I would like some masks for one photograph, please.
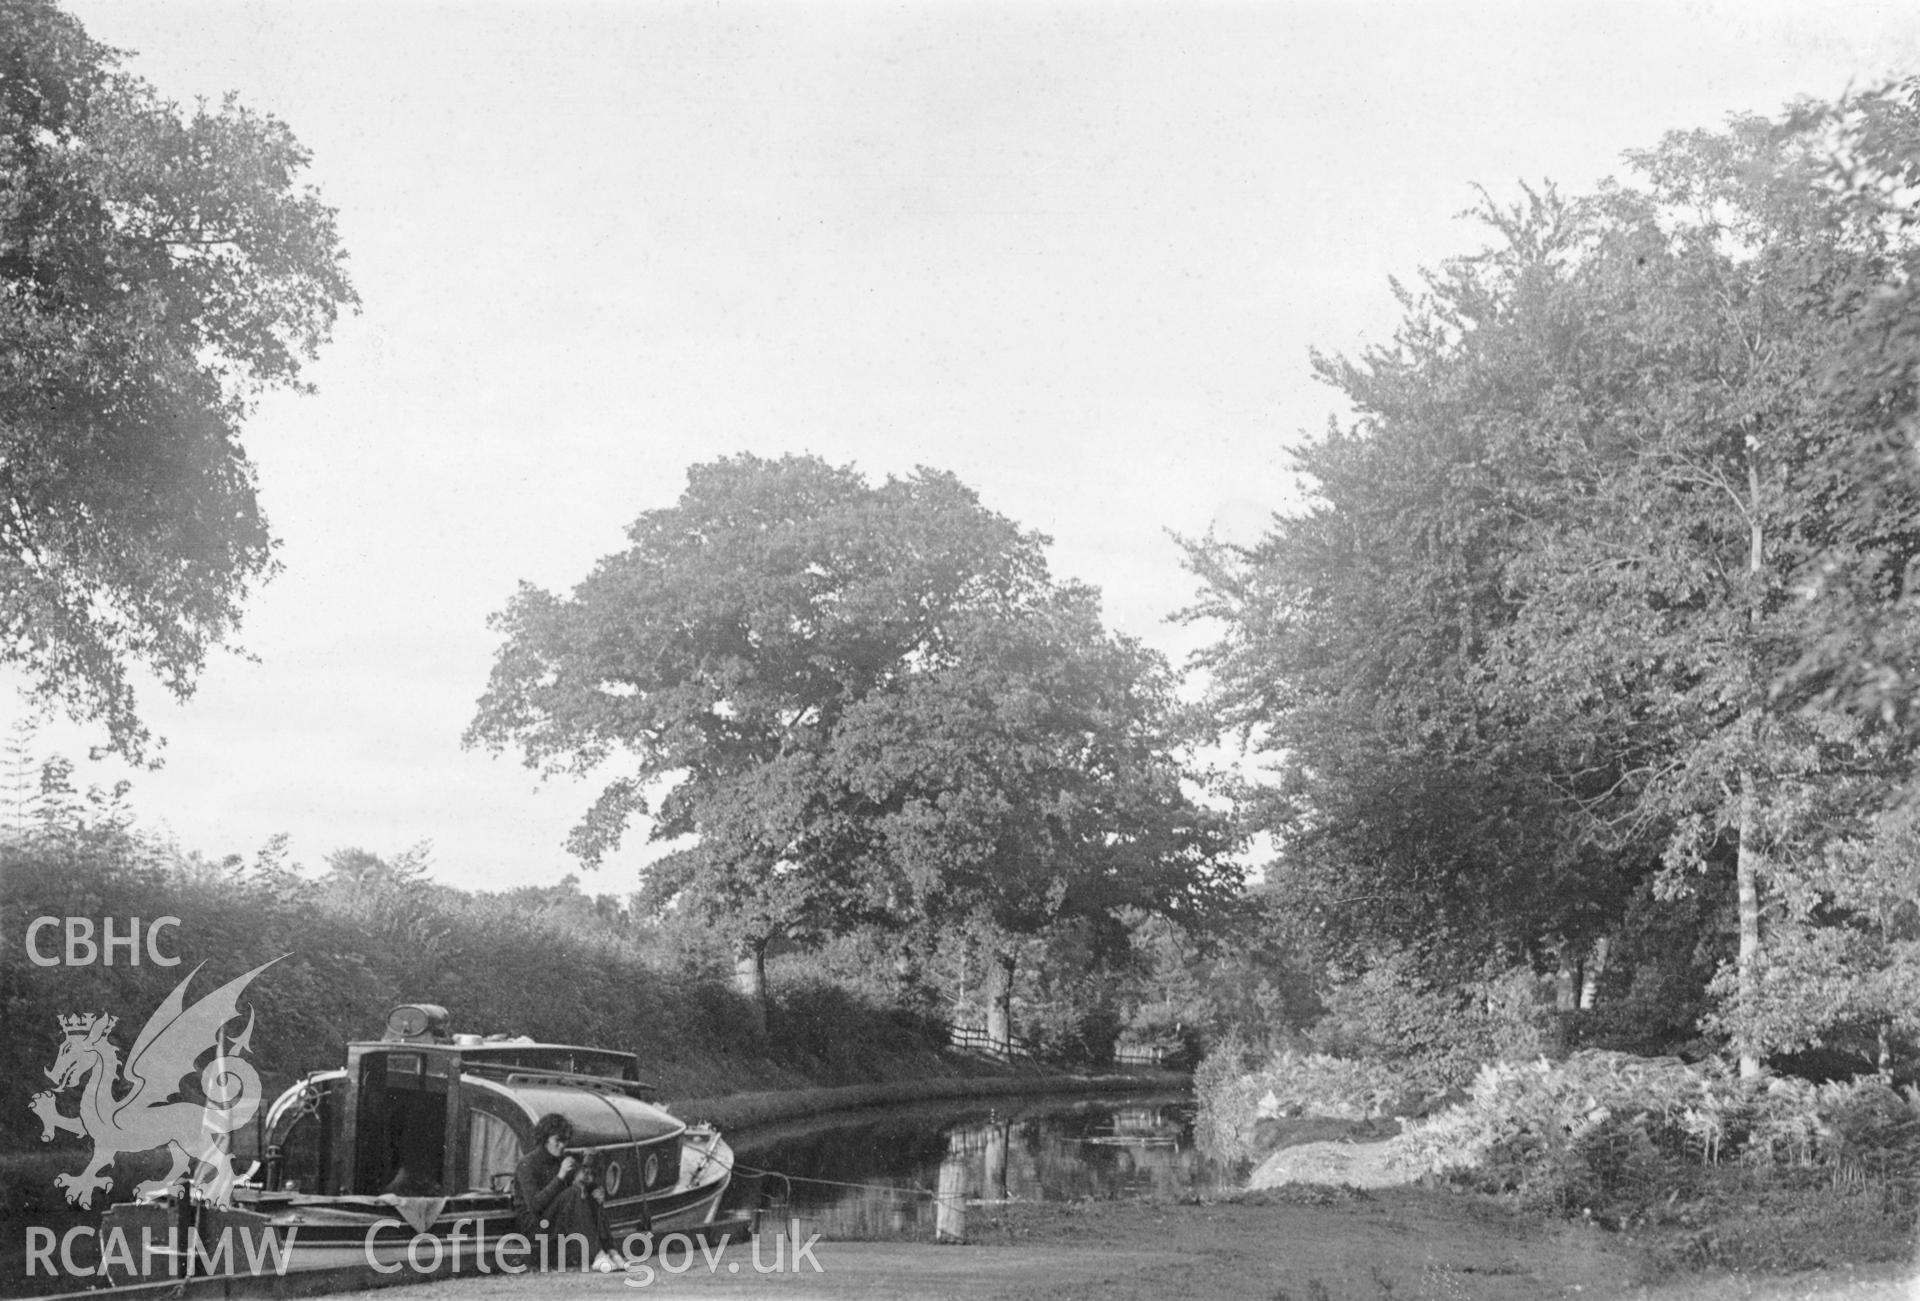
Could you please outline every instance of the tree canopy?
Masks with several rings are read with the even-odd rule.
[[[1875,841],[1874,815],[1898,799],[1909,769],[1906,741],[1848,703],[1818,592],[1885,610],[1885,594],[1859,591],[1920,561],[1909,508],[1889,518],[1872,503],[1911,503],[1920,467],[1885,454],[1888,400],[1856,382],[1869,329],[1911,258],[1907,229],[1832,182],[1835,117],[1810,111],[1779,122],[1738,118],[1725,132],[1684,132],[1630,158],[1635,180],[1572,199],[1548,188],[1479,211],[1494,243],[1427,276],[1391,346],[1315,363],[1357,414],[1299,452],[1318,499],[1252,549],[1195,548],[1207,614],[1228,630],[1207,657],[1226,718],[1258,743],[1286,755],[1262,817],[1285,837],[1283,864],[1337,935],[1415,943],[1456,957],[1564,954],[1619,931],[1636,901],[1710,893],[1728,918],[1721,1026],[1753,1070],[1761,1053],[1814,1042],[1834,1019],[1787,1015],[1763,994],[1782,955],[1811,952],[1804,928],[1848,923],[1830,864]],[[1885,116],[1910,117],[1910,97],[1861,101],[1843,123],[1858,134]],[[1830,659],[1824,694],[1806,683],[1822,652]]]
[[[299,179],[309,157],[283,123],[229,101],[182,113],[47,0],[0,2],[0,656],[22,670],[39,698],[106,727],[112,746],[138,758],[150,739],[138,716],[130,668],[143,667],[179,698],[190,693],[209,651],[234,633],[247,593],[274,570],[273,539],[256,497],[254,467],[240,439],[243,422],[264,388],[299,384],[302,365],[328,337],[339,309],[355,305],[331,211]]]
[[[1849,320],[1847,347],[1832,359],[1830,389],[1846,401],[1853,436],[1832,446],[1830,460],[1858,489],[1833,505],[1830,538],[1820,561],[1801,577],[1801,589],[1811,600],[1809,622],[1820,629],[1778,690],[1789,700],[1834,706],[1912,733],[1920,724],[1920,568],[1910,564],[1920,532],[1920,490],[1911,469],[1919,454],[1920,296],[1915,253],[1920,217],[1914,186],[1920,179],[1920,78],[1911,78],[1806,114],[1833,142],[1817,180],[1856,225],[1871,230],[1895,251],[1896,263]]]
[[[1141,908],[1200,927],[1236,877],[1217,862],[1228,846],[1224,820],[1189,797],[1177,753],[1171,676],[1157,656],[1103,629],[1093,592],[1066,585],[1013,617],[1000,612],[958,621],[945,651],[857,705],[828,750],[827,765],[836,782],[860,801],[866,833],[894,905],[925,916],[1011,934],[1035,934],[1065,918],[1118,919],[1127,908]]]
[[[584,861],[597,862],[639,815],[672,850],[649,869],[648,899],[691,906],[725,929],[750,964],[771,940],[863,924],[962,923],[1032,934],[1057,920],[1134,906],[1176,911],[1200,907],[1224,877],[1220,820],[1195,804],[1182,785],[1169,672],[1160,660],[1102,627],[1092,592],[1048,578],[1040,538],[988,510],[952,475],[928,470],[873,486],[855,471],[803,456],[769,460],[745,455],[694,467],[678,504],[645,513],[628,531],[630,547],[607,558],[565,599],[524,584],[494,625],[505,639],[467,739],[497,749],[518,746],[529,764],[551,772],[614,773],[569,840]]]

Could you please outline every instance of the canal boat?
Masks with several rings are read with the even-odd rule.
[[[259,1177],[236,1186],[226,1207],[210,1204],[185,1187],[110,1207],[100,1229],[103,1244],[121,1229],[128,1244],[161,1244],[153,1250],[129,1250],[134,1266],[113,1271],[113,1283],[213,1272],[261,1273],[353,1267],[382,1274],[541,1266],[537,1251],[513,1243],[512,1179],[540,1116],[558,1112],[573,1125],[568,1148],[595,1174],[616,1241],[638,1231],[708,1237],[732,1173],[732,1150],[714,1126],[685,1123],[654,1104],[634,1054],[507,1037],[449,1033],[447,1012],[435,1005],[409,1004],[391,1011],[381,1040],[349,1043],[345,1067],[312,1073],[281,1095],[263,1115]],[[183,1258],[192,1235],[202,1244],[196,1259]]]

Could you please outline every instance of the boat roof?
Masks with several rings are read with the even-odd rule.
[[[416,1003],[398,1005],[387,1014],[384,1033],[378,1041],[350,1040],[349,1050],[428,1048],[456,1052],[465,1061],[488,1061],[629,1081],[638,1081],[637,1056],[633,1053],[569,1044],[541,1042],[522,1035],[452,1033],[449,1012],[438,1004]]]
[[[685,1123],[647,1102],[653,1087],[639,1080],[637,1054],[571,1044],[537,1042],[524,1036],[451,1034],[448,1012],[436,1003],[401,1004],[388,1014],[385,1035],[378,1041],[355,1040],[348,1045],[350,1063],[373,1055],[418,1054],[428,1074],[447,1075],[454,1064],[464,1085],[507,1097],[531,1119],[558,1112],[573,1125],[575,1146],[646,1142],[683,1133]]]
[[[653,1105],[627,1094],[595,1090],[557,1083],[537,1083],[511,1076],[499,1084],[524,1108],[532,1119],[555,1113],[565,1116],[574,1130],[568,1146],[587,1147],[644,1143],[677,1136],[687,1129],[684,1122]]]
[[[464,1070],[496,1068],[534,1071],[628,1084],[640,1084],[637,1054],[580,1045],[538,1042],[528,1039],[464,1035],[452,1037],[416,1037],[350,1041],[347,1048],[354,1053],[429,1051],[457,1055]]]

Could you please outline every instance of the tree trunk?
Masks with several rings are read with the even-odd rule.
[[[1738,915],[1737,983],[1743,1021],[1752,1016],[1757,1006],[1757,966],[1760,955],[1760,912],[1758,877],[1760,861],[1758,815],[1752,769],[1743,765],[1740,774],[1739,840],[1736,863]],[[1760,581],[1765,563],[1759,448],[1750,431],[1747,454],[1749,546],[1748,579],[1748,620],[1750,632],[1758,639],[1761,611]],[[1740,1049],[1739,1072],[1742,1079],[1758,1078],[1762,1068],[1756,1050],[1750,1041]],[[1758,745],[1758,727],[1749,730],[1748,745]]]
[[[1583,1011],[1592,1009],[1596,1002],[1599,981],[1606,969],[1610,952],[1610,939],[1603,935],[1594,941],[1583,975],[1578,1002],[1579,1009]]]
[[[1015,960],[1011,953],[995,951],[988,955],[987,986],[987,1029],[990,1051],[1004,1059],[1012,1057],[1011,1001],[1015,974]]]
[[[735,970],[735,987],[749,1002],[749,1012],[754,1030],[762,1035],[767,1031],[767,997],[765,961],[767,942],[764,938],[750,938],[741,941],[736,949]]]
[[[1760,914],[1758,884],[1759,859],[1757,810],[1750,771],[1741,772],[1741,800],[1736,875],[1738,906],[1738,945],[1737,960],[1738,994],[1742,1022],[1752,1017],[1758,1003],[1757,968],[1760,952]],[[1739,1057],[1739,1074],[1742,1079],[1757,1078],[1762,1070],[1755,1048],[1749,1042],[1742,1046]]]

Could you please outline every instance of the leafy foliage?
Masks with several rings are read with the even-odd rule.
[[[1620,934],[1638,900],[1715,892],[1708,918],[1735,936],[1716,1021],[1752,1072],[1763,1054],[1803,1042],[1882,999],[1831,991],[1786,1008],[1768,963],[1810,973],[1820,950],[1843,982],[1872,981],[1892,950],[1856,933],[1872,911],[1838,903],[1843,861],[1908,779],[1910,740],[1812,690],[1787,690],[1808,656],[1832,652],[1818,592],[1856,558],[1883,576],[1920,562],[1920,533],[1907,526],[1920,463],[1885,458],[1886,375],[1857,389],[1863,333],[1911,266],[1911,227],[1833,183],[1831,120],[1807,113],[1782,122],[1740,117],[1726,131],[1681,133],[1629,158],[1636,180],[1573,199],[1548,188],[1478,210],[1493,243],[1428,275],[1392,345],[1316,364],[1358,414],[1297,453],[1318,501],[1251,549],[1198,545],[1190,553],[1206,588],[1194,616],[1219,620],[1225,633],[1205,659],[1227,724],[1279,760],[1280,779],[1251,812],[1284,846],[1274,874],[1302,903],[1334,956],[1351,958],[1385,942],[1460,961],[1539,962]],[[1884,175],[1902,175],[1896,140],[1911,141],[1911,92],[1855,105]]]
[[[627,762],[572,835],[571,846],[590,864],[618,840],[632,816],[651,816],[653,837],[677,844],[650,872],[648,902],[697,910],[753,955],[778,936],[806,937],[867,924],[971,930],[982,938],[1038,934],[1073,921],[1113,920],[1127,906],[1192,917],[1232,892],[1223,823],[1184,791],[1170,675],[1158,657],[1104,629],[1092,591],[1047,579],[1039,539],[986,510],[951,476],[928,471],[878,486],[815,459],[740,457],[694,468],[679,504],[643,515],[629,531],[632,547],[603,561],[567,600],[524,586],[495,625],[506,637],[468,741],[522,750],[531,765],[568,772]]]
[[[1150,913],[1133,920],[1130,937],[1132,960],[1127,969],[1107,977],[1122,1014],[1121,1040],[1128,1045],[1160,1048],[1163,1062],[1193,1066],[1227,1034],[1236,1034],[1263,1051],[1293,1040],[1320,1012],[1310,960],[1277,923],[1278,904],[1267,893],[1256,890],[1237,908],[1208,929],[1197,933]]]
[[[0,1138],[13,1147],[38,1146],[38,1125],[26,1104],[59,1039],[57,1017],[84,1010],[111,1011],[133,1028],[196,963],[227,976],[284,955],[247,993],[257,1019],[253,1048],[269,1091],[308,1071],[339,1065],[347,1040],[377,1037],[387,1009],[403,1001],[435,1001],[451,1009],[458,1030],[515,1033],[639,1052],[648,1078],[683,1098],[753,1088],[840,1084],[943,1070],[935,1028],[873,995],[794,978],[776,991],[777,1031],[769,1038],[756,1033],[741,997],[728,986],[724,953],[701,959],[701,937],[637,921],[612,899],[586,896],[574,881],[499,895],[471,894],[434,884],[421,876],[424,847],[386,858],[360,849],[338,852],[325,876],[302,871],[275,841],[250,860],[235,855],[213,861],[145,836],[130,825],[109,792],[60,796],[29,832],[0,841],[0,922],[17,941],[35,916],[139,918],[180,917],[162,944],[182,965],[32,966],[18,941],[0,952],[0,1012],[11,1030],[0,1094]]]
[[[128,667],[140,664],[184,699],[210,650],[234,631],[247,590],[273,572],[272,539],[256,498],[252,465],[240,441],[241,424],[263,388],[298,384],[302,365],[328,337],[340,307],[355,305],[330,211],[298,178],[309,158],[284,124],[229,101],[181,114],[47,0],[7,0],[0,8],[0,503],[0,655],[26,672],[40,697],[106,726],[112,746],[139,757],[150,739],[138,720]]]
[[[1160,658],[1102,629],[1092,592],[1071,586],[1036,601],[1016,619],[995,614],[958,622],[942,660],[903,674],[893,690],[872,693],[852,710],[831,748],[828,767],[866,808],[875,879],[884,882],[895,909],[953,924],[971,923],[1001,934],[1037,934],[1067,919],[1099,919],[1117,942],[1122,911],[1137,908],[1199,925],[1228,900],[1238,877],[1219,860],[1228,845],[1222,820],[1188,797],[1175,750],[1173,684]]]
[[[1912,992],[1920,986],[1920,810],[1908,803],[1888,810],[1854,835],[1829,841],[1820,857],[1779,881],[1781,898],[1744,1018],[1768,1044],[1787,1051],[1838,1046],[1856,1055],[1860,1067],[1885,1071],[1894,1064],[1894,1048],[1920,1040],[1920,1005]],[[1732,1028],[1730,1015],[1709,1016],[1708,1026]],[[1716,982],[1719,994],[1732,993],[1725,973]]]
[[[1535,975],[1517,968],[1462,988],[1436,985],[1423,978],[1411,953],[1382,954],[1361,973],[1329,991],[1323,1016],[1305,1033],[1265,1054],[1235,1031],[1221,1036],[1196,1071],[1195,1088],[1201,1111],[1200,1125],[1215,1150],[1233,1160],[1254,1155],[1260,1120],[1293,1117],[1362,1121],[1423,1114],[1474,1078],[1484,1063],[1526,1060],[1556,1046],[1557,1028]]]
[[[1437,1092],[1467,1081],[1483,1061],[1529,1059],[1558,1047],[1559,1029],[1543,981],[1528,969],[1518,968],[1462,983],[1436,982],[1423,973],[1421,959],[1410,950],[1384,950],[1350,979],[1336,984],[1325,997],[1326,1012],[1310,1031],[1313,1044],[1328,1054],[1379,1062],[1401,1074],[1403,1091],[1409,1088]]]
[[[1476,1080],[1468,1100],[1394,1140],[1398,1158],[1421,1170],[1487,1189],[1511,1191],[1523,1204],[1645,1234],[1655,1254],[1679,1268],[1785,1269],[1906,1257],[1920,1189],[1920,1095],[1897,1093],[1878,1078],[1818,1085],[1788,1078],[1744,1082],[1722,1069],[1603,1053],[1578,1053],[1564,1062],[1488,1066]]]
[[[1920,78],[1910,77],[1825,105],[1808,105],[1801,120],[1829,140],[1817,180],[1857,226],[1874,230],[1896,252],[1897,264],[1850,317],[1851,334],[1832,362],[1829,390],[1849,403],[1854,436],[1827,450],[1834,469],[1859,486],[1859,491],[1832,504],[1831,533],[1824,552],[1797,577],[1809,604],[1811,636],[1777,688],[1785,701],[1841,709],[1912,734],[1920,719],[1914,708],[1920,673],[1920,593],[1912,560],[1920,522],[1920,497],[1912,471],[1920,429],[1914,381],[1920,370],[1920,296],[1915,277],[1920,211],[1914,201],[1914,181],[1920,177]]]
[[[1920,1167],[1920,1093],[1900,1094],[1876,1077],[1822,1085],[1780,1076],[1756,1085],[1713,1065],[1689,1067],[1674,1059],[1648,1059],[1584,1050],[1561,1062],[1493,1063],[1480,1069],[1464,1102],[1411,1129],[1397,1141],[1399,1158],[1427,1174],[1467,1176],[1480,1186],[1521,1192],[1564,1209],[1619,1192],[1622,1182],[1645,1201],[1670,1187],[1669,1161],[1711,1166],[1734,1160],[1750,1166],[1820,1168],[1841,1185],[1866,1178],[1897,1182],[1911,1196]]]

